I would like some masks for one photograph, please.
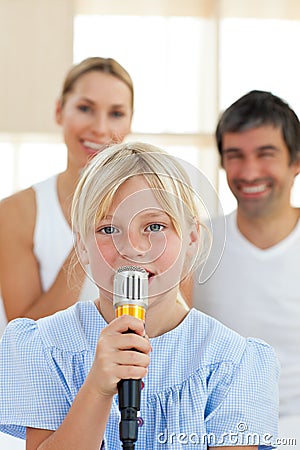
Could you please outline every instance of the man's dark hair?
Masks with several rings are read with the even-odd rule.
[[[219,120],[216,130],[216,137],[218,149],[222,160],[222,139],[225,132],[239,132],[266,125],[272,125],[277,128],[281,129],[283,138],[290,154],[290,164],[300,159],[300,125],[298,117],[295,113],[285,101],[269,92],[263,91],[253,90],[240,98],[224,111]]]

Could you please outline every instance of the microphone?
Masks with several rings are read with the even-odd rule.
[[[145,317],[148,304],[148,273],[143,268],[135,266],[122,266],[117,271],[114,278],[114,287],[113,304],[115,308],[116,318],[126,314],[141,319],[145,323]],[[119,409],[121,413],[121,419],[119,428],[120,438],[122,442],[124,450],[133,450],[138,436],[138,412],[140,409],[140,397],[142,380],[129,379],[119,380],[118,387]],[[128,332],[133,332],[129,329]]]

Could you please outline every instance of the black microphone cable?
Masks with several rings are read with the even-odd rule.
[[[126,314],[139,318],[145,322],[145,317],[148,304],[148,274],[143,268],[134,266],[123,266],[118,269],[114,278],[114,296],[113,303],[115,308],[116,318]],[[133,450],[138,437],[138,413],[140,409],[140,397],[142,385],[142,380],[127,379],[119,381],[118,386],[119,409],[121,414],[121,419],[119,428],[120,438],[124,450]]]

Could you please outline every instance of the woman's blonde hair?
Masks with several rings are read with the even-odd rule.
[[[134,92],[133,83],[131,78],[129,74],[117,61],[111,58],[94,57],[90,57],[73,66],[67,74],[63,85],[62,90],[60,97],[62,106],[64,106],[66,99],[68,93],[72,92],[74,86],[79,79],[85,74],[93,71],[97,71],[109,74],[117,78],[126,84],[130,90],[131,94],[131,105],[133,110],[134,100]]]

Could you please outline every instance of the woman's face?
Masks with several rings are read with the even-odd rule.
[[[132,114],[132,95],[128,86],[122,81],[113,75],[97,71],[91,71],[81,76],[74,85],[72,91],[67,94],[65,102],[63,106],[58,101],[56,112],[57,123],[61,125],[63,129],[64,140],[68,149],[68,166],[79,170],[84,167],[90,158],[110,144],[122,142],[125,136],[130,133]]]
[[[149,273],[149,305],[153,298],[158,296],[177,287],[181,276],[188,243],[191,242],[191,236],[183,231],[182,239],[176,231],[170,217],[163,209],[143,176],[133,176],[122,184],[114,196],[114,200],[105,218],[99,222],[95,224],[95,232],[89,236],[86,243],[87,259],[84,263],[89,263],[94,279],[99,287],[108,292],[112,291],[114,273],[119,267],[131,265],[143,267]]]

